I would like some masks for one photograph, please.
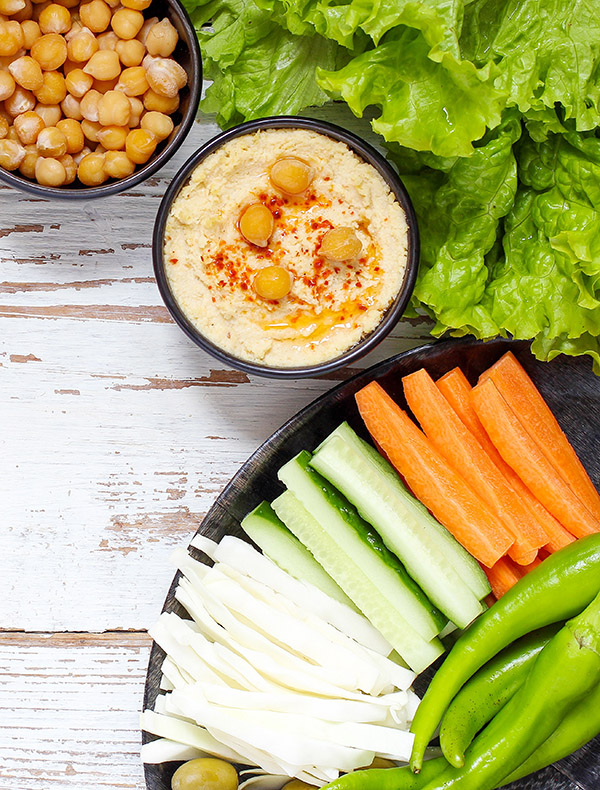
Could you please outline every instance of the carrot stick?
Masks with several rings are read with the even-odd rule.
[[[513,537],[515,541],[508,551],[510,557],[519,564],[529,564],[537,554],[537,550],[547,543],[547,535],[511,487],[472,433],[467,429],[424,368],[402,378],[407,403],[420,424],[428,439],[449,464],[481,498]]]
[[[495,597],[499,599],[515,585],[521,577],[521,573],[517,569],[518,567],[508,557],[502,557],[490,568],[482,568],[485,572]]]
[[[600,531],[600,522],[591,514],[558,473],[523,426],[495,386],[492,380],[488,378],[480,382],[472,391],[473,405],[490,438],[504,459],[513,469],[532,492],[548,510],[554,516],[570,531],[578,537]]]
[[[557,471],[591,513],[600,521],[600,496],[589,477],[586,471],[555,417],[531,379],[513,354],[508,352],[484,373],[483,377],[491,379],[525,428]]]
[[[436,382],[437,386],[451,404],[458,416],[479,442],[509,483],[543,528],[548,538],[547,547],[550,552],[556,551],[574,541],[575,537],[560,524],[537,499],[508,464],[502,458],[491,441],[476,413],[471,401],[471,386],[461,369],[457,367],[447,373]]]
[[[513,542],[513,538],[502,525],[498,523],[485,503],[471,491],[462,478],[452,469],[408,416],[375,381],[356,393],[357,404],[362,417],[373,438],[407,482],[413,492],[466,549],[483,564],[490,567],[507,552]]]

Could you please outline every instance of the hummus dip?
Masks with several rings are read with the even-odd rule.
[[[405,214],[383,177],[345,144],[322,134],[300,129],[266,129],[232,139],[200,162],[173,202],[165,227],[164,264],[169,287],[182,312],[206,339],[237,358],[270,367],[307,367],[338,357],[376,327],[401,288],[407,260],[407,224]],[[271,181],[270,171],[275,162],[293,157],[310,166],[311,182],[301,194],[287,195]],[[262,203],[273,214],[272,233],[262,247],[242,236],[240,219],[247,207]],[[326,234],[336,228],[350,229],[358,252],[353,259],[339,261],[323,256],[320,249]],[[282,267],[290,276],[290,291],[278,299],[265,298],[256,291],[257,273],[267,267]]]

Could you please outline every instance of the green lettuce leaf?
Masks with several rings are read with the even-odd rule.
[[[450,58],[436,63],[428,57],[429,47],[419,31],[402,27],[394,30],[375,48],[355,57],[342,69],[336,72],[317,69],[317,83],[334,96],[343,98],[358,117],[371,105],[381,106],[381,115],[372,122],[373,129],[386,139],[420,151],[430,151],[442,157],[467,156],[473,152],[472,142],[483,137],[487,128],[498,125],[505,100],[504,96],[490,85],[489,80],[468,61],[458,62]]]
[[[331,99],[315,82],[315,70],[317,66],[329,69],[339,68],[347,62],[351,54],[334,42],[320,37],[295,36],[278,24],[274,15],[251,0],[184,0],[196,27],[203,57],[205,78],[212,81],[200,106],[204,112],[216,114],[218,124],[225,128],[244,121],[271,115],[295,114],[308,107],[322,106]]]
[[[477,0],[466,6],[460,42],[464,57],[479,65],[494,61],[499,69],[494,85],[509,94],[511,103],[516,104],[523,113],[533,110],[539,112],[559,104],[565,119],[574,119],[577,130],[590,130],[600,123],[599,101],[600,97],[599,71],[600,67],[600,0]]]

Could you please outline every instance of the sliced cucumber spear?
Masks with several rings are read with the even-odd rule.
[[[388,548],[395,553],[433,603],[454,623],[464,629],[482,610],[480,602],[470,587],[479,585],[481,569],[475,562],[476,570],[464,561],[459,575],[453,561],[448,556],[448,542],[440,537],[438,525],[434,526],[432,517],[406,490],[397,475],[393,477],[383,471],[380,464],[373,461],[371,454],[357,443],[348,443],[338,434],[324,443],[312,458],[311,465],[341,491],[356,507],[361,516],[375,528]],[[452,554],[466,551],[457,543]]]
[[[261,549],[265,555],[281,568],[295,578],[312,584],[330,597],[355,609],[355,605],[315,559],[305,546],[299,541],[278,517],[269,503],[263,502],[243,519],[241,525],[245,532]]]
[[[374,532],[360,517],[352,505],[309,465],[311,455],[305,450],[279,470],[279,477],[289,490],[273,502],[275,512],[372,623],[392,645],[414,671],[420,672],[442,654],[443,646],[435,637],[446,621],[381,542]]]

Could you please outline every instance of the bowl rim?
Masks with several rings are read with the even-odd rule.
[[[350,364],[368,353],[386,337],[405,311],[413,291],[418,271],[420,244],[417,220],[411,200],[399,176],[387,159],[369,143],[344,128],[326,121],[296,116],[277,116],[245,122],[219,134],[208,141],[191,156],[174,176],[159,205],[153,231],[152,248],[154,271],[160,293],[173,319],[194,343],[224,364],[248,374],[271,378],[290,379],[323,376]],[[169,287],[164,265],[164,233],[171,205],[199,163],[224,144],[235,138],[261,130],[298,128],[320,133],[344,143],[363,160],[374,167],[385,180],[405,213],[408,230],[407,261],[403,280],[397,295],[375,328],[365,337],[343,353],[332,359],[318,364],[292,367],[273,367],[247,361],[225,351],[207,338],[191,322],[180,308]]]
[[[202,86],[202,61],[198,39],[189,15],[180,0],[165,0],[165,4],[174,11],[186,32],[187,40],[185,44],[189,51],[191,60],[190,77],[188,82],[189,94],[189,103],[173,139],[153,158],[141,168],[125,178],[95,187],[53,187],[41,185],[11,171],[0,168],[0,181],[36,196],[49,199],[78,200],[104,197],[117,194],[141,183],[166,164],[180,147],[188,133],[196,117]]]

